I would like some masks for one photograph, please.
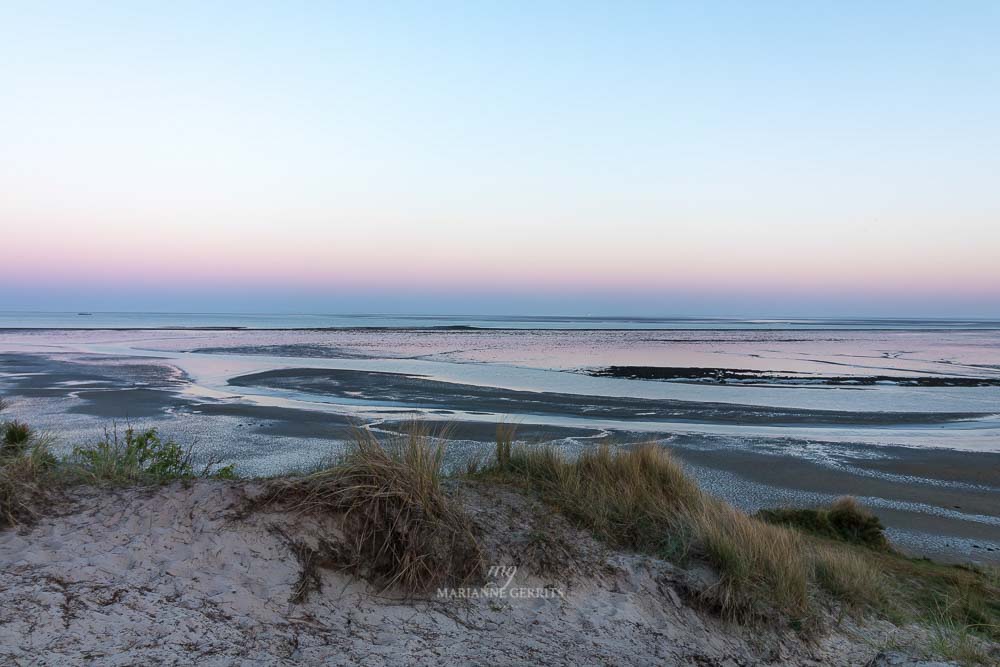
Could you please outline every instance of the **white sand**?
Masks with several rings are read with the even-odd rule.
[[[297,538],[308,538],[319,529],[316,519],[277,513],[238,516],[243,498],[260,490],[254,483],[203,482],[147,490],[79,491],[56,514],[41,518],[32,528],[0,531],[0,663],[54,665],[87,663],[109,665],[198,664],[202,665],[393,664],[703,665],[785,664],[859,665],[867,663],[897,630],[886,623],[858,628],[847,620],[810,645],[793,636],[740,630],[684,604],[684,589],[691,576],[657,559],[609,551],[531,501],[505,490],[463,487],[458,493],[482,529],[492,564],[519,566],[508,590],[549,585],[563,590],[565,597],[552,599],[405,600],[379,591],[345,574],[323,571],[323,589],[299,605],[288,602],[299,573],[299,564],[274,526]],[[554,538],[539,548],[538,531]]]

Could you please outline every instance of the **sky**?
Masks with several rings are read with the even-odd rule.
[[[0,6],[0,310],[129,310],[150,311],[612,315],[831,315],[1000,317],[1000,2],[474,2],[5,2]]]

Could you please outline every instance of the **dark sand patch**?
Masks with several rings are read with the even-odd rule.
[[[497,424],[489,423],[433,420],[421,420],[421,423],[427,426],[430,432],[449,440],[469,440],[492,443],[496,440]],[[570,438],[592,438],[601,434],[601,430],[542,425],[521,425],[513,424],[517,440],[532,443],[545,443]],[[395,421],[378,425],[381,430],[397,432],[404,432],[407,426],[406,421]]]
[[[882,458],[862,458],[854,460],[854,465],[871,471],[904,475],[995,487],[998,494],[996,502],[1000,506],[1000,454],[988,452],[970,452],[941,449],[923,449],[915,451],[910,448],[885,447],[887,456]]]
[[[259,345],[197,348],[190,351],[194,353],[251,355],[264,356],[337,359],[363,359],[370,358],[370,355],[331,346],[304,343],[297,344]]]
[[[160,415],[187,404],[185,400],[178,398],[174,392],[165,390],[137,388],[135,389],[118,389],[87,391],[78,391],[77,396],[85,403],[69,408],[67,412],[111,419],[128,419],[152,417]]]
[[[239,424],[251,429],[260,434],[294,438],[312,438],[343,440],[349,439],[354,430],[362,422],[343,415],[289,408],[263,406],[241,403],[192,403],[185,405],[184,412],[196,412],[207,417],[228,417],[241,419]]]
[[[839,495],[874,496],[902,503],[920,503],[948,509],[961,508],[962,513],[1000,516],[1000,489],[987,487],[977,488],[951,486],[930,478],[924,484],[915,479],[904,481],[896,478],[858,474],[853,470],[855,461],[847,458],[840,459],[843,467],[835,467],[796,456],[783,456],[721,446],[714,448],[689,448],[681,446],[673,449],[681,458],[712,469],[729,471],[756,482],[788,489]],[[982,462],[980,453],[969,453],[966,469],[972,469],[990,461]],[[917,459],[923,450],[913,450],[912,457]],[[994,461],[1000,459],[1000,455],[990,455]],[[1000,540],[1000,524],[995,537]]]
[[[692,382],[710,384],[759,384],[774,385],[861,386],[890,385],[912,387],[979,387],[1000,386],[1000,378],[931,375],[923,376],[858,375],[830,376],[802,373],[796,374],[777,371],[764,371],[744,369],[693,367],[608,366],[603,368],[584,371],[589,376],[680,382]]]
[[[40,355],[16,354],[2,354],[0,358],[0,371],[14,374],[0,379],[12,395],[35,398],[79,398],[83,403],[68,408],[66,412],[115,419],[152,417],[163,414],[186,403],[175,393],[186,381],[184,374],[177,368],[164,363],[151,363],[145,358],[102,357],[90,355],[60,355],[48,357]]]
[[[783,425],[902,425],[933,424],[985,416],[977,413],[848,412],[758,406],[722,403],[578,395],[552,392],[531,392],[438,381],[419,376],[374,371],[298,368],[253,373],[229,379],[230,385],[297,391],[354,400],[404,404],[412,407],[486,411],[501,414],[533,414],[650,422],[654,421]]]

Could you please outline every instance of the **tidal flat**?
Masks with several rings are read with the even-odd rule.
[[[670,449],[706,490],[745,509],[822,505],[842,495],[854,495],[880,515],[893,541],[910,552],[955,561],[1000,561],[1000,332],[990,329],[929,330],[918,327],[902,329],[739,330],[380,328],[336,329],[12,329],[0,331],[0,391],[11,404],[10,413],[53,435],[61,451],[101,437],[105,430],[129,422],[158,429],[204,460],[222,460],[247,476],[274,475],[314,467],[338,455],[358,425],[389,433],[415,418],[429,422],[447,437],[449,465],[459,466],[491,445],[499,421],[517,425],[517,439],[529,445],[552,444],[573,453],[607,440],[624,446],[652,440]],[[699,382],[665,370],[660,377],[603,377],[599,372],[612,366],[675,369],[717,369],[758,374],[754,382]],[[767,382],[767,376],[793,377],[797,382]]]

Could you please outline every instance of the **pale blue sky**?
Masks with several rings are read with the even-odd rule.
[[[0,7],[0,217],[9,248],[0,264],[0,308],[604,313],[955,315],[1000,316],[1000,2],[487,3],[5,2]]]

